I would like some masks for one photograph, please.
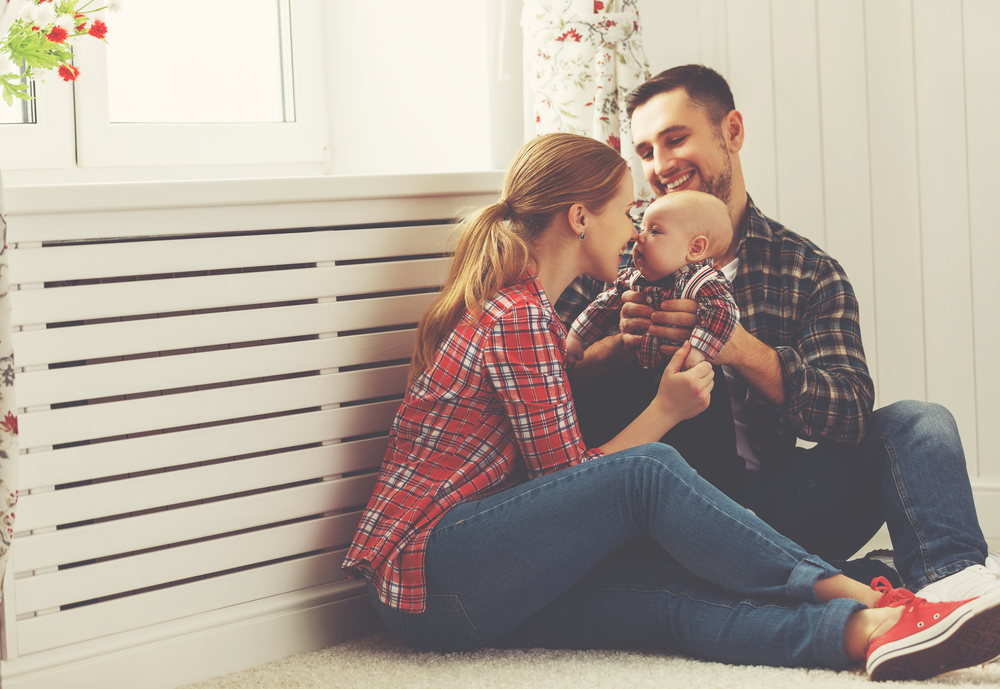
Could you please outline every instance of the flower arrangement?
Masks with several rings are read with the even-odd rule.
[[[10,106],[14,97],[25,100],[31,99],[28,82],[36,78],[43,80],[54,69],[65,82],[76,81],[81,71],[72,64],[73,54],[70,46],[89,36],[104,41],[107,33],[107,25],[99,19],[92,20],[86,15],[106,8],[116,12],[121,6],[120,0],[110,0],[104,7],[90,8],[94,0],[87,0],[78,8],[78,0],[0,0],[0,84],[5,102]]]

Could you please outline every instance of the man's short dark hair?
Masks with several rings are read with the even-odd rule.
[[[658,74],[645,82],[629,93],[625,98],[627,118],[631,119],[634,110],[647,102],[655,96],[681,88],[685,89],[690,99],[704,110],[713,124],[719,125],[727,114],[735,108],[733,96],[728,83],[717,71],[703,65],[691,64],[669,69]]]

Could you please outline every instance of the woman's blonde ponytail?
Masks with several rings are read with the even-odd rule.
[[[531,258],[532,245],[557,215],[577,202],[597,213],[613,198],[628,168],[623,158],[607,145],[582,136],[558,133],[538,137],[522,147],[507,171],[500,200],[471,214],[462,224],[449,275],[443,289],[418,324],[416,345],[409,373],[411,382],[431,365],[438,348],[451,331],[457,327],[466,312],[476,315],[497,292],[523,279]]]

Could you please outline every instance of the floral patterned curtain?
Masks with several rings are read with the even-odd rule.
[[[632,170],[638,209],[652,201],[654,196],[642,174],[640,161],[634,150],[629,123],[625,115],[624,96],[651,76],[642,43],[637,0],[525,0],[521,20],[525,42],[525,83],[533,95],[532,109],[536,135],[559,131],[581,134],[603,141],[623,153]]]
[[[14,389],[14,368],[12,338],[12,330],[7,243],[7,223],[4,202],[3,182],[0,177],[0,240],[2,244],[0,251],[0,587],[2,585],[10,550],[14,519],[14,508],[16,504],[19,466],[18,445],[18,430]]]

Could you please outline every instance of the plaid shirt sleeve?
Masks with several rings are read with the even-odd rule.
[[[698,303],[698,323],[692,332],[691,339],[692,346],[697,348],[710,358],[716,357],[731,337],[739,318],[739,310],[736,304],[729,281],[709,261],[692,272],[682,287],[676,290],[676,298],[694,298]]]
[[[491,331],[484,353],[484,364],[499,400],[512,424],[517,445],[532,478],[603,455],[600,450],[587,450],[580,435],[574,406],[562,362],[565,357],[561,328],[555,323],[548,325],[551,316],[537,303],[525,302],[523,307],[506,311]]]
[[[572,329],[589,345],[614,333],[620,320],[620,311],[624,303],[620,294],[626,289],[632,289],[626,281],[632,271],[625,269],[620,272],[615,284],[601,292],[572,323]]]
[[[791,393],[786,416],[800,436],[808,440],[855,444],[862,440],[866,432],[874,400],[874,387],[867,370],[861,339],[857,300],[849,283],[837,264],[817,276],[816,282],[805,309],[801,327],[793,346],[779,346],[775,348],[781,359],[787,386]]]
[[[744,408],[752,446],[762,452],[787,452],[795,443],[795,437],[837,444],[857,444],[865,436],[874,400],[874,387],[867,368],[861,337],[858,302],[848,279],[840,265],[810,242],[762,215],[750,200],[745,234],[740,249],[740,264],[734,286],[743,325],[751,334],[775,349],[780,358],[789,398],[784,408],[778,410],[750,391]]]

